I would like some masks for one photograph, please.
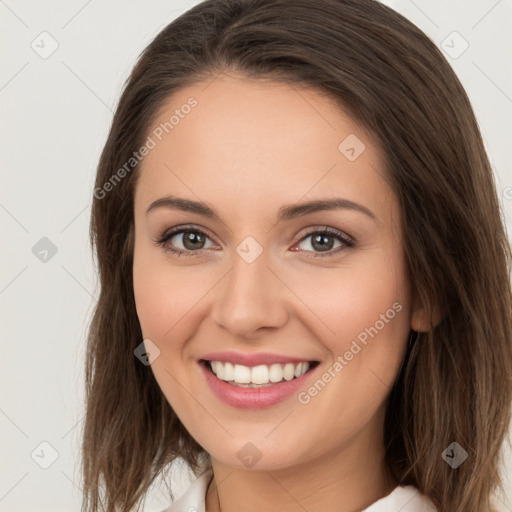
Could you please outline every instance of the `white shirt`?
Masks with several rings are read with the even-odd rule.
[[[415,487],[410,486],[397,486],[391,493],[375,502],[360,512],[435,512],[436,509],[428,498],[420,493]],[[197,478],[183,495],[162,512],[205,512],[205,500],[207,489],[213,475],[212,469],[209,469]]]

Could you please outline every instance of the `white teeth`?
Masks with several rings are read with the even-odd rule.
[[[269,368],[265,365],[261,365],[257,366],[251,368],[251,382],[255,384],[263,384],[268,383],[269,377]]]
[[[299,363],[295,368],[295,377],[298,377],[305,373],[309,367],[309,363]]]
[[[219,363],[216,361],[211,361],[210,364],[213,372],[217,375],[219,374],[218,367]]]
[[[236,364],[234,367],[234,375],[233,380],[238,383],[242,383],[246,384],[251,382],[251,369],[248,367]],[[224,380],[222,369],[219,376],[218,374],[219,379]],[[223,363],[218,362],[217,368],[223,368]]]
[[[210,361],[210,365],[214,374],[220,379],[233,384],[238,384],[255,385],[273,385],[269,383],[276,383],[284,380],[288,381],[301,376],[307,372],[310,366],[309,362],[279,364],[265,365],[260,365],[252,367],[236,364],[234,365],[228,362],[214,361]]]
[[[224,379],[224,365],[223,365],[218,362],[217,363],[216,368],[218,377],[221,379]]]
[[[295,368],[293,364],[291,363],[287,363],[284,367],[283,375],[286,380],[288,381],[293,379],[295,375]]]
[[[269,376],[269,380],[272,382],[279,382],[284,379],[283,378],[283,370],[281,364],[272,364],[270,367]]]
[[[224,372],[223,379],[227,381],[234,380],[234,367],[231,363],[227,362],[223,364],[224,368]]]

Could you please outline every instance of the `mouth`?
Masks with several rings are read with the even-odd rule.
[[[231,386],[241,388],[262,388],[279,386],[288,382],[300,379],[305,375],[315,369],[321,363],[318,361],[307,361],[297,362],[275,363],[267,365],[263,364],[252,366],[248,366],[240,364],[234,364],[230,362],[200,359],[199,363],[203,365],[215,378]]]

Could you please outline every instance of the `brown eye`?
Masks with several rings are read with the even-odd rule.
[[[156,243],[164,248],[164,250],[180,255],[187,253],[194,255],[193,253],[202,253],[202,251],[215,245],[213,243],[209,246],[205,245],[209,238],[202,230],[188,227],[190,228],[179,228],[166,232]]]
[[[299,245],[310,239],[312,240],[306,244],[306,249],[302,248],[303,251],[317,253],[311,255],[314,257],[325,257],[337,255],[341,252],[354,246],[354,242],[341,232],[330,228],[326,228],[324,229],[310,232],[303,237],[299,243]],[[338,245],[334,245],[338,242]]]
[[[186,230],[181,233],[182,235],[182,243],[184,247],[188,250],[192,250],[203,249],[205,242],[206,236],[203,234],[196,231]],[[176,238],[174,237],[181,235],[179,234],[175,235],[170,238]]]

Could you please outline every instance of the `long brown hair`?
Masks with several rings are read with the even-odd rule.
[[[427,333],[411,333],[406,356],[388,399],[385,426],[386,462],[398,485],[412,484],[432,499],[440,511],[491,512],[493,493],[500,487],[500,449],[508,431],[512,399],[512,302],[510,280],[511,253],[500,211],[493,174],[468,97],[448,62],[429,38],[404,17],[374,0],[207,0],[190,9],[163,29],[141,54],[123,90],[97,170],[90,228],[91,242],[96,251],[101,290],[90,327],[86,363],[86,413],[83,435],[84,512],[132,510],[168,464],[182,456],[196,475],[208,462],[208,455],[188,433],[164,397],[150,369],[134,357],[134,349],[143,341],[135,307],[132,281],[133,229],[133,196],[140,165],[130,160],[146,139],[159,109],[177,90],[227,71],[258,79],[266,78],[324,91],[374,134],[384,151],[387,177],[399,197],[405,249],[413,285],[429,314],[438,306],[443,320]],[[454,441],[468,453],[467,459],[455,470],[441,456]]]

